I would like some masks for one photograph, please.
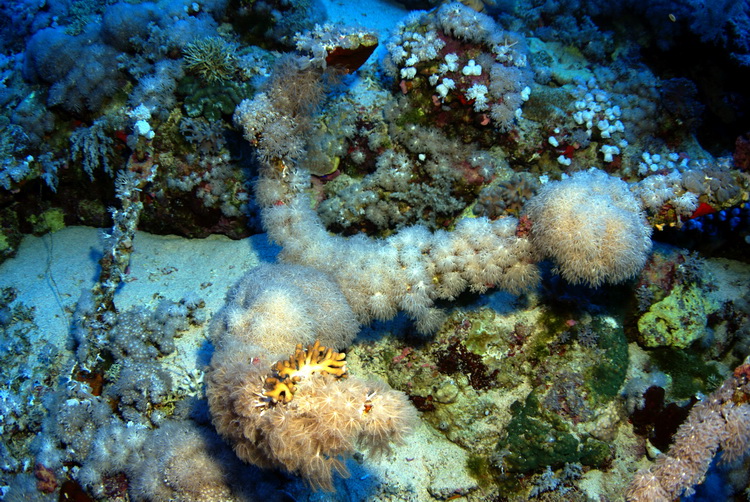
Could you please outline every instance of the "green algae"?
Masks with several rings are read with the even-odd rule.
[[[606,402],[616,397],[626,377],[629,360],[628,344],[626,336],[622,328],[610,326],[603,322],[596,322],[594,328],[599,335],[598,344],[599,350],[603,351],[603,357],[596,357],[594,365],[587,371],[586,378],[589,387],[598,401]]]
[[[706,297],[699,287],[692,285],[677,285],[667,297],[651,306],[647,312],[641,316],[638,322],[638,329],[641,343],[645,346],[650,348],[661,347],[686,348],[704,335],[709,315],[717,310],[719,306],[716,302]]]
[[[579,462],[584,465],[598,467],[605,465],[612,457],[608,443],[588,437],[579,437],[556,415],[545,410],[541,407],[535,392],[531,392],[522,404],[519,400],[511,406],[512,418],[506,429],[507,437],[498,442],[496,451],[501,453],[505,469],[511,472],[524,473],[537,471],[547,466],[559,467],[567,463]]]

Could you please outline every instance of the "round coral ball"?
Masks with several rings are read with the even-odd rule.
[[[526,205],[525,210],[532,223],[531,238],[534,245],[546,256],[554,260],[559,273],[568,281],[575,284],[582,283],[595,287],[605,283],[618,283],[633,277],[643,268],[651,250],[651,228],[637,199],[630,191],[627,183],[600,170],[593,169],[585,172],[577,172],[565,180],[547,183]]]

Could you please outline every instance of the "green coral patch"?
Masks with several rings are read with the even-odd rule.
[[[597,358],[596,363],[589,371],[587,378],[588,385],[596,397],[603,401],[607,401],[617,396],[626,377],[629,360],[627,338],[622,328],[614,328],[600,322],[594,329],[599,333],[598,347],[604,351],[604,357]]]
[[[716,311],[719,307],[716,303],[705,296],[697,286],[691,286],[677,285],[666,298],[654,304],[650,308],[638,321],[638,330],[641,343],[645,346],[650,348],[661,347],[686,348],[704,335],[708,315]]]
[[[540,470],[549,465],[554,468],[569,463],[577,462],[594,467],[602,466],[611,459],[611,451],[606,443],[589,437],[580,438],[573,434],[559,418],[542,410],[534,391],[528,395],[524,403],[516,402],[511,407],[513,417],[506,429],[507,437],[497,444],[497,455],[503,459],[504,468],[511,472],[532,472]]]
[[[551,309],[544,309],[539,319],[539,325],[542,329],[535,334],[528,349],[528,360],[537,363],[542,362],[550,356],[549,344],[555,340],[559,334],[568,329],[566,322],[567,317],[556,313]]]

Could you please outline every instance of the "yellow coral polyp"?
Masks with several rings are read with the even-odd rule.
[[[294,354],[287,360],[279,361],[272,366],[273,376],[267,377],[265,382],[268,389],[262,394],[274,403],[280,402],[287,403],[291,401],[296,390],[295,384],[315,373],[329,374],[339,378],[346,377],[347,372],[346,367],[345,354],[336,352],[332,348],[322,347],[317,339],[314,344],[303,350],[302,344],[297,345]]]
[[[267,390],[262,394],[270,399],[274,403],[281,402],[286,403],[290,402],[296,389],[294,385],[291,381],[282,381],[277,378],[271,377],[266,378],[266,385],[272,386],[271,390]]]
[[[282,377],[304,377],[316,372],[324,372],[339,377],[346,375],[345,360],[345,354],[336,352],[331,348],[321,346],[318,340],[312,346],[308,346],[307,350],[303,350],[302,345],[298,344],[295,351],[295,354],[286,361],[279,361],[272,368]]]

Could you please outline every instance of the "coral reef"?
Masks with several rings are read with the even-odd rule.
[[[405,13],[396,2],[337,2],[310,0],[165,0],[93,3],[78,0],[0,4],[0,258],[22,249],[25,261],[0,264],[0,498],[7,500],[357,500],[614,500],[671,499],[703,490],[715,499],[739,500],[748,489],[748,405],[750,186],[747,121],[747,19],[740,2],[604,2],[600,0],[407,1],[428,11]],[[89,235],[72,271],[58,263],[60,239]],[[239,238],[265,232],[240,244],[243,258],[220,253],[236,244],[212,233]],[[168,233],[150,253],[132,254],[151,238],[138,231]],[[101,252],[91,251],[92,232],[77,225],[105,228]],[[210,239],[190,241],[201,257],[182,255],[185,242],[171,234]]]
[[[73,36],[66,34],[64,29],[60,27],[40,30],[29,39],[25,61],[24,76],[33,81],[43,81],[51,84],[47,101],[48,106],[60,106],[73,113],[97,112],[119,87],[123,79],[121,71],[111,63],[120,54],[114,48],[99,41],[96,31]]]
[[[439,115],[437,122],[449,126],[468,123],[486,127],[490,122],[501,131],[509,131],[530,93],[531,74],[527,67],[527,55],[523,38],[517,34],[501,30],[491,18],[459,3],[448,3],[428,13],[415,13],[401,23],[388,43],[389,57],[386,68],[398,82],[404,95],[418,101],[425,112]]]
[[[478,216],[486,216],[492,220],[504,215],[519,217],[522,209],[528,200],[535,194],[539,187],[539,183],[535,176],[526,173],[514,173],[509,179],[489,185],[481,190],[473,207],[473,212]]]
[[[507,438],[498,443],[495,461],[512,472],[529,472],[538,470],[546,465],[559,467],[566,463],[580,462],[585,465],[600,466],[611,460],[611,452],[608,445],[603,441],[589,437],[582,441],[569,431],[555,422],[554,418],[545,417],[535,395],[531,392],[524,403],[515,403],[511,410],[514,416],[506,428]]]
[[[674,442],[667,453],[658,457],[653,466],[638,472],[629,487],[626,496],[628,501],[667,500],[694,493],[694,486],[703,480],[714,456],[718,451],[722,450],[722,461],[728,463],[737,462],[747,455],[750,444],[750,408],[748,404],[750,368],[747,362],[735,369],[734,373],[720,388],[693,407],[686,420],[676,432]]]

